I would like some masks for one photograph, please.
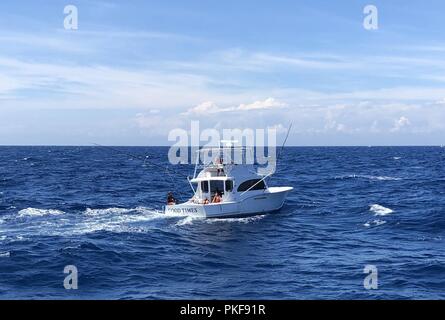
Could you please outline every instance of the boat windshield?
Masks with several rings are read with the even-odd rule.
[[[213,195],[217,192],[219,192],[222,194],[224,194],[224,181],[220,180],[210,180],[210,190],[212,195]]]

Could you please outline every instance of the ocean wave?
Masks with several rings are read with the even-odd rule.
[[[8,258],[10,257],[10,253],[9,251],[7,252],[0,252],[0,258]]]
[[[175,226],[182,226],[189,225],[193,224],[196,220],[204,220],[205,218],[201,216],[197,216],[190,215],[188,216],[187,216],[183,219],[182,219],[175,224]]]
[[[370,206],[370,211],[371,211],[375,213],[375,216],[385,216],[390,214],[394,212],[392,209],[388,208],[378,204],[374,204]]]
[[[256,216],[244,217],[238,218],[234,218],[214,219],[206,219],[206,223],[222,223],[220,222],[227,223],[242,223],[246,224],[258,221],[267,216],[265,215],[257,215]]]
[[[73,226],[69,232],[73,234],[86,234],[101,231],[106,231],[118,233],[126,232],[135,233],[147,231],[147,226],[135,225],[135,224],[147,222],[168,217],[161,211],[143,207],[129,208],[113,208],[95,209],[87,209],[83,218],[77,225]]]
[[[365,227],[369,227],[378,226],[382,225],[386,223],[386,221],[382,220],[371,220],[373,221],[369,221],[364,224]]]
[[[375,181],[398,181],[403,179],[395,177],[387,176],[383,176],[363,175],[356,175],[354,174],[352,175],[336,176],[335,179],[363,179]]]
[[[24,237],[19,235],[17,236],[9,236],[3,235],[5,236],[0,236],[0,242],[4,242],[2,241],[9,242],[14,242],[26,240],[25,239]]]
[[[173,216],[177,216],[176,214],[166,215],[160,210],[155,209],[147,207],[143,207],[139,206],[134,208],[125,208],[115,207],[96,209],[87,208],[83,213],[84,215],[89,216],[96,216],[117,215],[150,215]]]
[[[64,212],[60,210],[50,209],[27,208],[19,211],[18,214],[19,217],[29,217],[38,216],[55,215],[59,215],[64,214]]]
[[[119,214],[124,214],[129,213],[135,210],[136,209],[130,209],[122,208],[112,207],[110,208],[95,209],[87,208],[84,212],[84,214],[88,216],[98,216],[102,215]]]
[[[188,225],[192,224],[197,221],[201,221],[205,223],[211,224],[220,223],[241,223],[246,224],[254,222],[262,219],[267,215],[258,215],[249,217],[235,218],[206,218],[202,216],[187,215],[184,219],[183,219],[179,221],[174,225],[177,226],[181,226]]]

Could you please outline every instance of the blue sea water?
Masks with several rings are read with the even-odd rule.
[[[160,211],[169,190],[184,197],[192,195],[185,177],[193,172],[190,166],[175,166],[176,174],[166,175],[167,147],[120,147],[116,149],[97,147],[0,147],[0,298],[5,299],[343,299],[445,299],[445,149],[438,147],[286,147],[276,175],[269,184],[295,187],[280,213],[237,219],[209,220],[179,215],[164,215]],[[79,272],[79,289],[67,291],[63,285],[65,265],[75,265]],[[366,290],[362,284],[366,276],[362,271],[366,265],[375,265],[378,270],[378,290]],[[150,160],[144,164],[139,158],[131,155],[150,156]]]

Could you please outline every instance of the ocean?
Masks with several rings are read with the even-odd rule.
[[[0,299],[445,299],[445,149],[438,147],[286,147],[278,166],[278,171],[269,182],[270,186],[294,186],[281,212],[238,219],[209,220],[182,215],[165,215],[160,211],[170,190],[179,197],[186,198],[192,195],[186,177],[194,172],[190,165],[175,166],[173,170],[163,170],[167,164],[167,147],[0,147]],[[67,290],[64,286],[64,267],[72,264],[78,269],[78,289]],[[377,269],[378,288],[365,289],[364,282],[368,274],[363,269],[370,265]],[[149,161],[140,160],[148,155]]]

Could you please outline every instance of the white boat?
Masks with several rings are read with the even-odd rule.
[[[249,216],[279,211],[283,206],[287,195],[294,187],[269,187],[266,181],[273,173],[259,175],[254,164],[237,164],[227,156],[228,152],[241,152],[245,156],[247,152],[253,153],[253,149],[242,147],[237,148],[229,145],[224,147],[199,149],[193,178],[188,178],[194,194],[191,199],[183,203],[167,205],[164,209],[165,214],[187,214],[209,218],[224,218]],[[218,155],[207,163],[200,163],[201,155]],[[221,196],[220,202],[214,203],[212,201],[218,192]]]

